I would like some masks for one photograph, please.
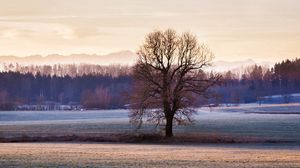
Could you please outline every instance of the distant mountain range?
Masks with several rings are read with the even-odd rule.
[[[85,54],[74,54],[66,56],[57,54],[48,55],[48,56],[35,55],[23,57],[11,56],[0,56],[0,64],[8,64],[13,63],[13,64],[17,63],[21,65],[43,65],[66,64],[82,64],[80,63],[89,64],[109,65],[113,64],[132,65],[137,60],[137,56],[134,52],[130,51],[122,51],[118,52],[112,53],[105,55],[99,55],[93,54],[95,55]],[[259,63],[254,61],[251,59],[240,61],[215,61],[211,68],[215,71],[220,72],[229,70],[233,70],[242,69],[252,65],[256,64],[268,67],[273,66],[273,63],[269,62],[263,62]]]
[[[64,64],[81,64],[79,63],[92,64],[106,65],[115,64],[120,64],[129,65],[134,63],[137,57],[138,56],[134,53],[130,51],[122,51],[120,52],[112,53],[105,55],[99,55],[93,54],[95,55],[83,54],[74,54],[66,56],[57,54],[48,55],[44,57],[40,55],[35,55],[23,57],[11,56],[0,56],[0,63],[7,63],[5,64],[13,63],[13,64],[17,63],[23,65],[43,65]]]
[[[273,66],[275,64],[271,62],[255,62],[255,61],[251,59],[246,59],[248,60],[238,61],[216,61],[214,62],[212,67],[210,68],[213,69],[215,71],[220,72],[230,70],[237,71],[242,70],[248,67],[257,64],[255,65],[260,65],[268,68]]]

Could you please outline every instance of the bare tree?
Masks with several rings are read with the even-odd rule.
[[[179,35],[173,30],[169,29],[165,31],[155,31],[147,35],[144,43],[140,48],[138,52],[139,57],[133,71],[134,79],[134,93],[132,97],[132,109],[130,114],[131,122],[140,126],[145,121],[159,125],[165,124],[165,137],[173,137],[173,123],[181,125],[192,122],[192,116],[195,112],[193,107],[198,95],[205,96],[206,91],[212,86],[216,84],[220,79],[220,75],[207,74],[202,70],[210,64],[213,58],[212,52],[204,45],[199,44],[195,36],[187,32]]]

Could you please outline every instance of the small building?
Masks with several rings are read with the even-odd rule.
[[[58,102],[50,101],[45,101],[45,102],[41,104],[37,104],[31,105],[33,104],[17,105],[15,108],[15,110],[33,111],[51,111],[68,110],[83,110],[83,106],[76,102],[70,102],[67,104],[62,104]]]

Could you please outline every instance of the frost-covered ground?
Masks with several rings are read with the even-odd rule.
[[[134,144],[118,143],[84,143],[80,142],[56,143],[0,143],[0,167],[134,167],[202,167],[206,168],[215,167],[231,167],[236,168],[240,167],[281,168],[289,167],[294,168],[300,167],[300,121],[299,104],[279,105],[266,105],[260,106],[253,104],[251,105],[242,105],[238,107],[217,107],[212,109],[206,108],[198,109],[194,124],[187,126],[175,127],[175,136],[189,134],[193,135],[210,136],[215,135],[218,139],[221,135],[235,137],[287,141],[292,141],[295,143],[267,143],[233,144],[205,144],[201,143],[180,145],[180,142],[175,145]],[[128,110],[100,110],[98,111],[5,111],[0,112],[0,138],[63,136],[67,135],[92,136],[118,134],[128,133],[131,134],[135,133],[134,127],[129,124],[128,114]],[[153,126],[148,125],[140,131],[149,132],[153,131]]]
[[[226,168],[238,168],[242,167],[247,168],[300,168],[300,157],[299,146],[287,145],[278,146],[273,144],[269,145],[215,145],[159,145],[121,144],[69,143],[6,143],[0,144],[0,166],[3,167],[89,167],[129,167],[133,168],[152,167],[160,168],[177,167]]]
[[[300,104],[276,104],[259,106],[256,104],[248,104],[235,107],[216,107],[212,109],[208,108],[204,108],[198,109],[198,113],[195,117],[195,121],[192,125],[186,126],[179,126],[175,127],[175,134],[210,135],[220,135],[245,138],[253,138],[269,140],[294,141],[300,142]],[[103,135],[129,133],[135,133],[135,127],[129,124],[128,114],[128,110],[100,110],[96,111],[4,111],[0,112],[0,138],[7,137],[53,136],[74,135]],[[154,132],[153,126],[146,125],[140,132]]]
[[[276,95],[266,96],[262,98],[262,103],[271,104],[280,104],[284,103],[288,101],[290,103],[299,103],[300,101],[300,93],[294,93],[292,94]]]
[[[223,105],[219,107],[215,107],[211,109],[207,108],[202,108],[198,110],[204,112],[210,110],[216,112],[230,112],[249,113],[268,114],[300,114],[300,103],[279,104],[263,104],[259,105],[255,103],[251,104],[243,104],[236,106],[233,105],[229,106]]]

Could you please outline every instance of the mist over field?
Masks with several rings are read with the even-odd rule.
[[[129,136],[147,133],[151,134],[161,132],[163,128],[156,128],[152,125],[145,125],[141,130],[137,130],[129,123],[128,110],[69,111],[0,111],[0,141],[5,142],[31,142],[40,141],[44,143],[0,143],[0,165],[5,166],[27,166],[31,167],[58,166],[72,167],[83,166],[97,167],[101,164],[105,167],[125,166],[132,167],[186,167],[197,167],[201,164],[205,167],[299,167],[300,163],[300,135],[299,131],[300,125],[299,104],[291,104],[289,105],[267,105],[263,106],[253,105],[242,105],[238,107],[219,107],[211,109],[207,108],[198,109],[194,124],[187,126],[175,127],[175,136],[179,139],[174,142],[163,141],[159,142],[145,139],[141,142],[140,138]],[[45,143],[53,140],[56,143]],[[280,110],[281,114],[275,114]],[[297,113],[288,114],[293,111]]]
[[[243,143],[254,142],[287,142],[300,143],[300,132],[299,134],[300,125],[299,104],[293,104],[289,105],[265,105],[261,106],[255,105],[242,105],[239,107],[229,107],[203,108],[197,109],[198,113],[194,118],[195,120],[193,124],[188,126],[175,126],[175,133],[179,135],[185,135],[195,136],[194,142],[205,140],[206,134],[209,142],[209,138],[220,138],[220,141],[227,138],[233,142]],[[30,137],[36,138],[41,137],[70,137],[74,136],[74,140],[80,141],[80,137],[101,137],[110,141],[119,141],[114,139],[116,135],[124,135],[149,133],[150,134],[159,133],[163,131],[163,127],[154,128],[156,127],[150,124],[145,126],[138,130],[129,123],[128,110],[96,110],[92,111],[4,111],[0,112],[0,132],[1,130],[0,139],[3,141],[19,141],[23,138],[30,140]]]

